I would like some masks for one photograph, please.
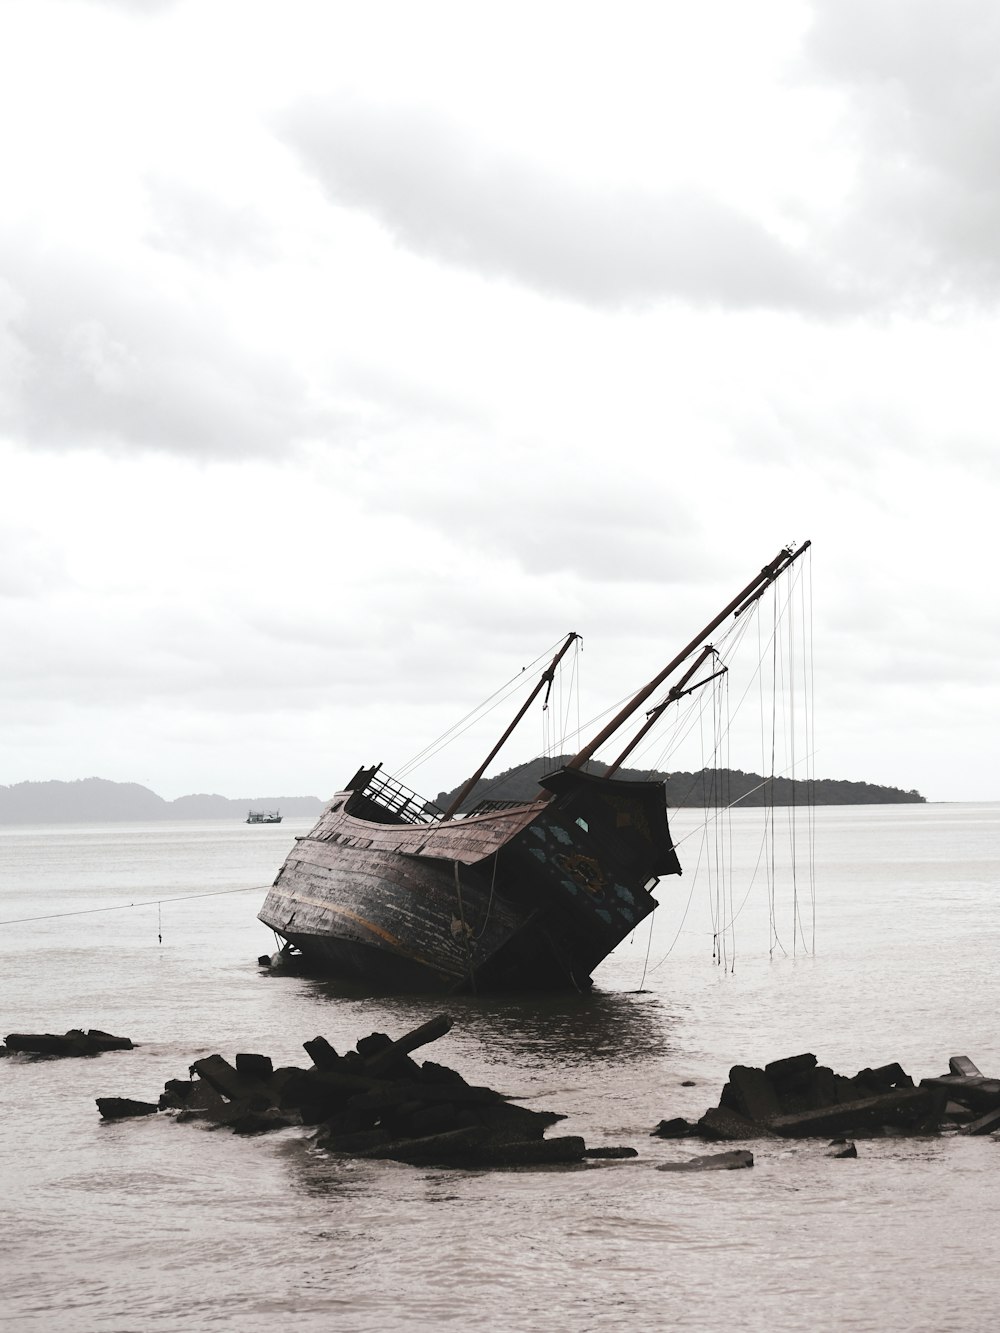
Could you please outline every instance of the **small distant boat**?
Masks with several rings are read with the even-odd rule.
[[[259,811],[249,810],[247,818],[245,822],[249,824],[276,824],[281,823],[282,817],[279,811]]]

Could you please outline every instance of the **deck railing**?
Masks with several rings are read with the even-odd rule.
[[[432,802],[428,801],[389,775],[377,770],[369,778],[360,794],[407,823],[431,823],[440,819],[444,812]]]

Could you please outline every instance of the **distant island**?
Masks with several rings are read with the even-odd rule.
[[[649,773],[642,771],[621,769],[617,777],[638,780],[651,778],[665,782],[667,807],[767,806],[923,803],[926,799],[919,792],[854,781],[833,779],[795,780],[782,777],[767,777],[738,770],[701,770],[697,772]],[[536,759],[512,768],[494,777],[481,779],[461,806],[461,811],[469,811],[481,800],[528,800],[538,791],[539,778],[559,767],[569,758],[565,756],[557,759]],[[445,809],[461,788],[461,784],[451,791],[439,793],[435,802]],[[588,770],[602,774],[607,766],[592,761]]]
[[[235,799],[213,794],[185,795],[169,802],[141,784],[116,782],[94,777],[73,781],[24,782],[0,788],[0,824],[62,823],[246,818],[249,809],[280,810],[283,816],[318,816],[326,804],[318,797],[259,796]]]
[[[262,796],[230,798],[215,794],[191,794],[168,801],[141,784],[117,782],[94,777],[72,781],[25,782],[0,787],[0,825],[23,824],[212,819],[245,819],[249,810],[280,810],[284,817],[318,817],[326,803],[315,796]],[[920,793],[855,781],[823,779],[809,782],[778,777],[772,779],[738,770],[703,770],[694,773],[682,772],[653,774],[665,783],[668,807],[795,805],[834,805],[920,803],[926,800]],[[478,782],[461,809],[466,812],[481,800],[531,800],[537,793],[540,776],[562,765],[564,759],[535,759]],[[437,795],[436,804],[446,809],[458,788]],[[620,770],[622,780],[649,777],[644,771]],[[592,761],[590,771],[603,772],[605,766]]]

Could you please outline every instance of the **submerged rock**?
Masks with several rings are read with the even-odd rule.
[[[852,1140],[839,1139],[831,1142],[829,1146],[829,1150],[826,1155],[831,1158],[838,1159],[855,1159],[858,1155],[856,1146]]]
[[[684,1161],[664,1163],[657,1166],[656,1170],[668,1172],[683,1172],[717,1170],[729,1170],[747,1168],[754,1166],[754,1158],[752,1152],[745,1150],[733,1150],[728,1152],[697,1157]]]
[[[158,1104],[126,1098],[112,1097],[96,1098],[96,1103],[102,1119],[113,1120],[150,1115],[156,1113],[158,1109]]]
[[[651,1132],[651,1136],[669,1139],[677,1139],[695,1136],[699,1133],[699,1126],[681,1117],[676,1117],[668,1120],[661,1120],[657,1126]]]
[[[59,1057],[89,1057],[108,1051],[133,1049],[133,1043],[128,1037],[121,1037],[96,1029],[86,1031],[74,1029],[60,1035],[48,1033],[12,1033],[5,1036],[2,1054],[18,1053]]]

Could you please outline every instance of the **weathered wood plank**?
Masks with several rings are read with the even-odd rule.
[[[387,1071],[403,1056],[444,1036],[453,1026],[453,1018],[446,1014],[440,1014],[405,1034],[387,1047],[365,1060],[367,1070],[374,1075]]]
[[[780,1135],[790,1137],[840,1137],[868,1126],[896,1123],[912,1126],[929,1115],[933,1109],[935,1098],[931,1089],[922,1087],[898,1089],[873,1097],[776,1117],[769,1122],[769,1129]]]
[[[729,1076],[728,1093],[724,1090],[723,1101],[749,1120],[757,1122],[767,1121],[781,1113],[782,1109],[772,1081],[761,1068],[736,1065],[731,1068]]]
[[[657,1166],[657,1170],[665,1172],[686,1172],[716,1170],[728,1170],[748,1168],[754,1165],[753,1154],[747,1150],[734,1150],[728,1152],[697,1157],[683,1161],[664,1163]]]
[[[987,1112],[983,1115],[961,1127],[959,1133],[973,1135],[986,1135],[1000,1130],[1000,1107]]]
[[[967,1077],[983,1077],[982,1073],[968,1056],[958,1055],[949,1058],[949,1069],[952,1074]]]
[[[974,1108],[985,1111],[1000,1106],[1000,1080],[979,1076],[946,1075],[938,1077],[929,1077],[921,1080],[921,1087],[943,1088],[950,1098],[965,1103]]]
[[[102,1118],[110,1120],[150,1115],[156,1113],[158,1109],[157,1104],[126,1098],[108,1097],[95,1099],[98,1109]]]
[[[275,1103],[274,1093],[263,1080],[241,1073],[220,1055],[216,1054],[194,1062],[190,1069],[230,1102],[246,1103],[252,1109],[262,1109]]]

